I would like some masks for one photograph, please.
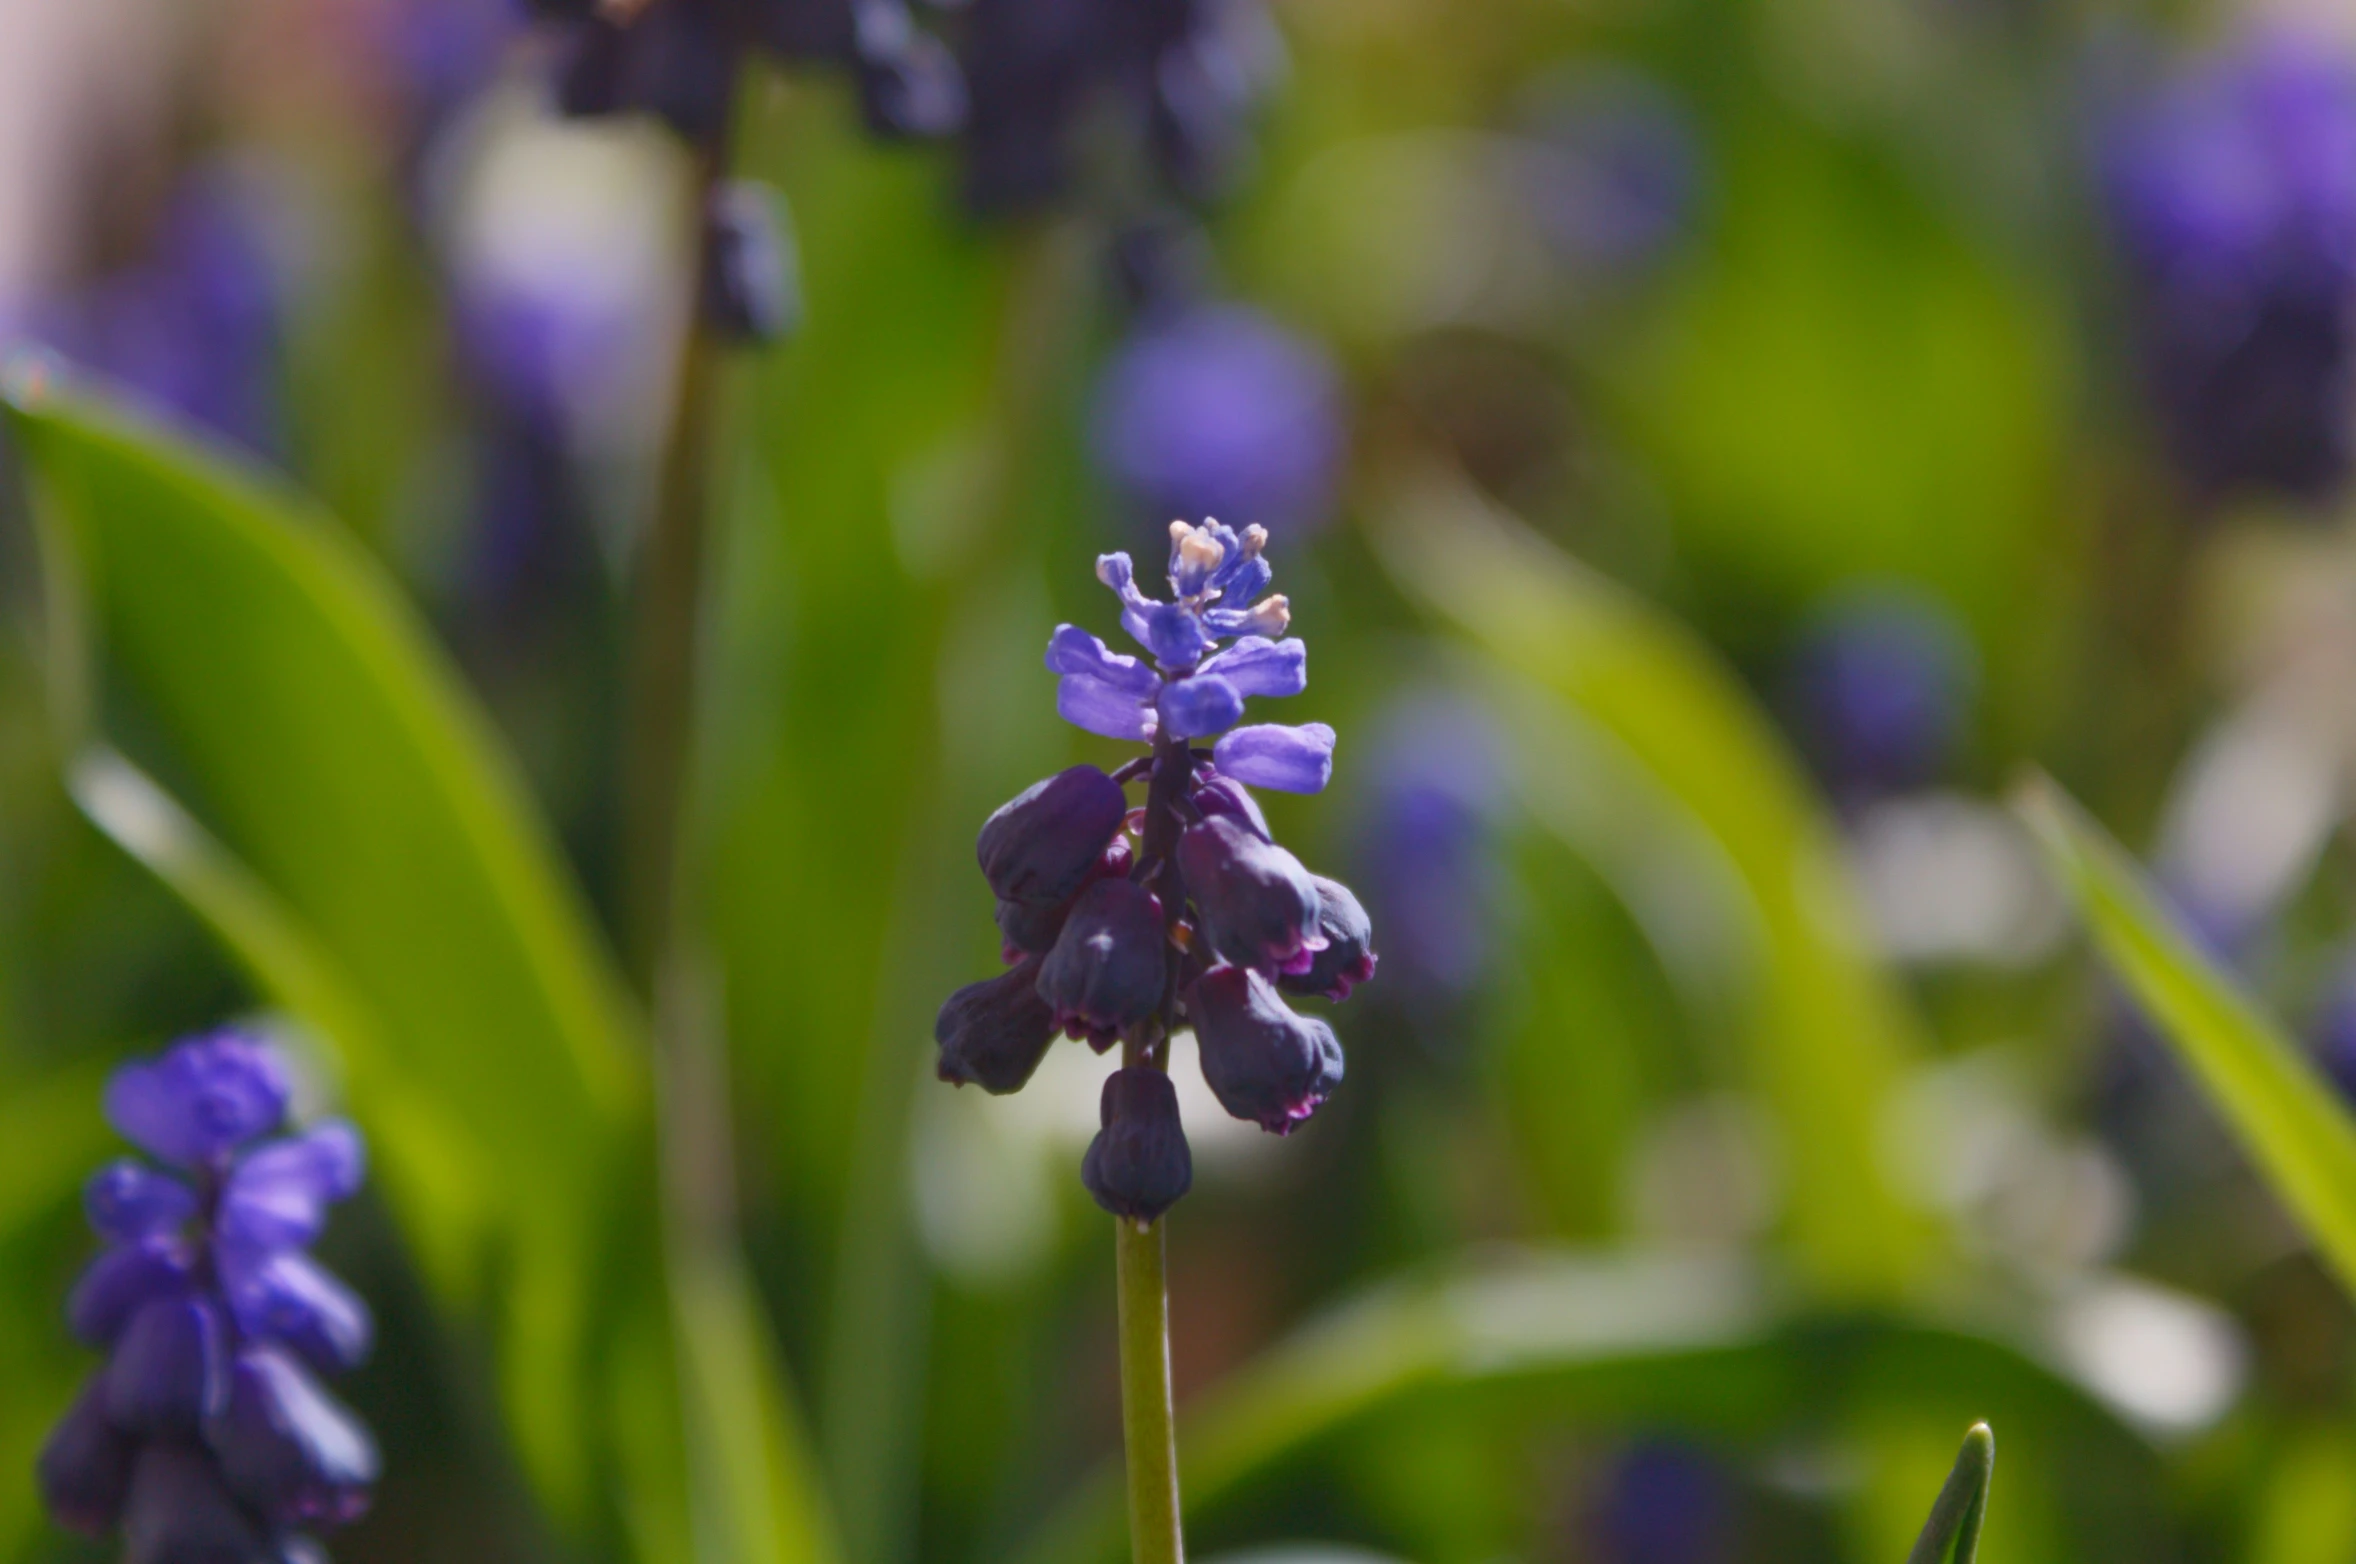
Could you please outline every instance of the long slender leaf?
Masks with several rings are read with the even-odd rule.
[[[2104,957],[2169,1038],[2256,1165],[2311,1236],[2346,1288],[2356,1294],[2356,1124],[2312,1065],[2167,914],[2138,867],[2108,834],[2047,778],[2037,777],[2021,789],[2016,804],[2041,839],[2060,879],[2077,901]]]
[[[1924,1226],[1878,1175],[1880,1112],[1901,1065],[1917,1046],[1905,1003],[1866,955],[1865,926],[1848,890],[1830,832],[1800,775],[1755,704],[1695,638],[1504,515],[1454,472],[1428,464],[1393,474],[1371,531],[1395,582],[1460,628],[1509,670],[1540,687],[1611,742],[1714,844],[1744,894],[1760,948],[1753,966],[1762,1016],[1751,1035],[1750,1074],[1780,1122],[1789,1167],[1792,1233],[1812,1281],[1836,1296],[1894,1298],[1904,1293],[1926,1250]]]

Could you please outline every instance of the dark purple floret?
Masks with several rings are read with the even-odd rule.
[[[1378,962],[1372,946],[1371,923],[1355,895],[1344,885],[1325,877],[1313,877],[1320,901],[1319,929],[1327,942],[1305,973],[1279,975],[1277,986],[1286,992],[1320,996],[1337,1001],[1346,1000],[1355,986],[1371,980]]]
[[[1315,880],[1288,851],[1254,835],[1248,827],[1224,816],[1208,816],[1182,833],[1177,858],[1200,918],[1203,933],[1220,956],[1240,967],[1266,967],[1285,972],[1307,972],[1325,941],[1319,929],[1320,902]]]
[[[103,1375],[93,1375],[45,1443],[36,1462],[37,1484],[45,1507],[61,1526],[95,1536],[103,1536],[118,1525],[137,1450],[136,1441],[114,1425],[105,1412],[105,1382]]]
[[[1224,1108],[1235,1117],[1255,1122],[1272,1133],[1285,1134],[1314,1114],[1343,1078],[1343,1058],[1337,1038],[1325,1021],[1296,1014],[1285,1005],[1272,984],[1261,973],[1234,966],[1220,966],[1203,975],[1188,992],[1187,1008],[1195,1028],[1204,1078]]]
[[[1147,1019],[1158,1010],[1167,986],[1167,943],[1160,900],[1140,885],[1127,879],[1100,879],[1083,892],[1039,974],[1039,993],[1054,1010],[1057,1024],[1070,1036],[1086,1038],[1100,1052],[1119,1039],[1120,1032]]]
[[[1055,1012],[1036,990],[1042,958],[1030,957],[997,977],[961,988],[945,1002],[936,1020],[935,1036],[939,1049],[938,1078],[956,1085],[975,1084],[992,1094],[1014,1093],[1026,1083],[1058,1033]]]
[[[1122,346],[1103,374],[1093,439],[1099,462],[1143,514],[1155,517],[1208,514],[1305,528],[1325,519],[1345,440],[1338,375],[1321,349],[1258,312],[1241,306],[1203,305],[1149,323]]]
[[[252,1347],[237,1356],[225,1405],[205,1430],[230,1490],[248,1506],[277,1525],[348,1523],[364,1512],[380,1467],[376,1447],[367,1430],[291,1357],[268,1347]]]
[[[724,340],[745,343],[768,343],[787,335],[798,325],[801,313],[797,265],[782,195],[758,181],[734,180],[715,188],[708,206],[699,305],[705,324]]]
[[[1217,777],[1195,790],[1192,800],[1199,814],[1230,819],[1243,826],[1262,841],[1273,842],[1273,837],[1260,806],[1243,785],[1230,778]]]
[[[1597,1552],[1604,1564],[1716,1564],[1733,1556],[1732,1514],[1733,1482],[1722,1464],[1698,1449],[1674,1441],[1656,1440],[1635,1445],[1618,1461],[1608,1475],[1593,1518]]]
[[[122,1067],[107,1085],[106,1111],[121,1130],[159,1158],[191,1170],[187,1182],[125,1159],[100,1170],[85,1192],[91,1222],[111,1246],[88,1267],[67,1306],[74,1332],[111,1353],[46,1445],[37,1469],[44,1501],[63,1523],[100,1533],[120,1525],[127,1559],[157,1564],[276,1564],[325,1558],[289,1525],[346,1521],[364,1507],[377,1460],[367,1432],[310,1380],[294,1353],[325,1371],[353,1366],[366,1352],[370,1330],[366,1307],[304,1253],[323,1228],[326,1206],[355,1194],[364,1172],[360,1137],[347,1125],[330,1121],[290,1138],[259,1140],[283,1120],[289,1090],[276,1052],[251,1037],[220,1032]]]
[[[1914,596],[1881,591],[1836,605],[1808,630],[1794,657],[1787,684],[1787,700],[1799,743],[1838,802],[1851,807],[1935,780],[1962,737],[1974,675],[1974,657],[1968,635],[1938,603]]]
[[[1002,899],[1052,907],[1068,900],[1090,877],[1120,829],[1129,807],[1125,791],[1101,770],[1083,764],[1037,783],[992,814],[977,839],[977,857],[993,892]]]
[[[1107,1077],[1100,1100],[1100,1129],[1084,1155],[1081,1178],[1099,1205],[1114,1215],[1141,1222],[1153,1222],[1189,1190],[1191,1182],[1191,1156],[1181,1126],[1175,1089],[1166,1074],[1156,1068],[1134,1067],[1117,1070]]]

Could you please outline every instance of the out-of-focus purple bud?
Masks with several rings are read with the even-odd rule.
[[[976,848],[980,866],[993,891],[1004,900],[1051,906],[1066,902],[1092,874],[1126,818],[1129,803],[1121,786],[1095,766],[1079,765],[1037,783],[995,812],[981,830]]]
[[[1649,267],[1690,230],[1701,193],[1703,157],[1689,114],[1676,97],[1657,83],[1632,73],[1605,70],[1552,81],[1533,94],[1530,137],[1522,167],[1533,214],[1543,235],[1568,264],[1591,277],[1625,277]]]
[[[1788,681],[1788,705],[1799,742],[1838,802],[1851,807],[1934,780],[1961,736],[1974,677],[1974,660],[1969,637],[1948,613],[1933,601],[1884,591],[1839,603],[1807,632],[1794,657]]]
[[[1187,1006],[1196,1034],[1203,1075],[1220,1103],[1234,1117],[1256,1122],[1272,1133],[1285,1134],[1314,1114],[1343,1078],[1343,1055],[1332,1029],[1320,1019],[1297,1015],[1285,1005],[1272,984],[1256,971],[1222,965],[1203,975],[1188,991]]]
[[[1027,1082],[1057,1034],[1056,1014],[1036,990],[1042,958],[1030,957],[995,978],[961,988],[945,1002],[936,1019],[935,1038],[939,1047],[938,1078],[956,1085],[977,1084],[987,1092],[1001,1095],[1017,1091]]]
[[[275,1525],[346,1523],[364,1513],[379,1467],[377,1448],[367,1430],[292,1358],[272,1348],[258,1345],[239,1352],[230,1372],[230,1386],[223,1406],[204,1429],[230,1491]]]
[[[1094,445],[1104,469],[1141,510],[1151,515],[1212,515],[1307,528],[1325,519],[1345,441],[1339,379],[1323,352],[1254,309],[1206,304],[1145,325],[1108,364],[1098,393]]]
[[[108,1420],[105,1411],[105,1375],[101,1373],[90,1377],[67,1413],[45,1441],[36,1463],[36,1480],[45,1508],[60,1525],[94,1536],[104,1536],[118,1523],[130,1481],[136,1444]]]
[[[1205,671],[1188,678],[1170,680],[1162,689],[1158,704],[1163,730],[1179,738],[1207,737],[1232,727],[1244,715],[1244,698],[1233,683]]]
[[[227,1491],[212,1456],[192,1441],[161,1439],[142,1444],[135,1462],[123,1516],[124,1564],[262,1564],[273,1552],[261,1529]]]
[[[781,194],[757,180],[724,181],[712,194],[707,209],[699,308],[706,325],[724,340],[750,344],[770,343],[791,333],[801,322],[799,269],[792,232]]]
[[[180,1043],[155,1059],[126,1065],[110,1077],[103,1102],[108,1120],[122,1135],[161,1160],[191,1168],[213,1163],[247,1141],[273,1130],[284,1117],[288,1092],[284,1070],[273,1050],[255,1038],[233,1032],[222,1032]]]
[[[373,1319],[364,1301],[308,1256],[296,1250],[253,1251],[226,1245],[218,1252],[221,1282],[235,1320],[248,1337],[281,1342],[327,1373],[354,1368],[366,1359],[373,1342]]]
[[[1054,1010],[1056,1024],[1074,1037],[1085,1037],[1100,1052],[1117,1040],[1122,1030],[1146,1019],[1158,1010],[1167,984],[1168,948],[1159,900],[1142,886],[1128,879],[1100,879],[1082,893],[1038,977],[1038,993]]]
[[[1195,791],[1192,801],[1199,812],[1207,816],[1218,816],[1236,821],[1264,842],[1273,842],[1273,837],[1261,808],[1242,784],[1229,777],[1215,777]]]
[[[1331,779],[1334,730],[1324,723],[1293,726],[1263,724],[1231,730],[1213,748],[1213,763],[1219,772],[1246,784],[1286,792],[1310,794],[1322,791]]]
[[[1191,1157],[1182,1129],[1175,1089],[1165,1073],[1145,1066],[1119,1069],[1106,1078],[1100,1101],[1100,1130],[1084,1154],[1082,1180],[1099,1205],[1115,1216],[1146,1223],[1159,1219],[1191,1186]]]
[[[2356,80],[2356,62],[2321,39],[2267,35],[2205,60],[2115,111],[2103,131],[2102,170],[2112,221],[2139,288],[2146,367],[2172,459],[2192,483],[2213,495],[2245,490],[2314,499],[2336,490],[2348,476],[2356,410]]]
[[[1456,1033],[1457,1007],[1480,991],[1490,960],[1498,917],[1500,868],[1493,838],[1504,770],[1497,733],[1476,707],[1454,695],[1434,691],[1412,697],[1393,709],[1373,744],[1368,808],[1356,831],[1360,886],[1384,928],[1385,995],[1416,1017],[1416,1031],[1432,1040]]]
[[[205,1297],[184,1296],[151,1301],[135,1312],[118,1340],[106,1374],[106,1412],[112,1423],[128,1432],[146,1435],[193,1434],[204,1419],[218,1409],[226,1388],[226,1332],[218,1308]]]
[[[189,1259],[181,1246],[159,1237],[109,1248],[89,1265],[69,1296],[67,1313],[69,1327],[77,1338],[94,1347],[110,1347],[136,1311],[152,1301],[185,1293],[191,1282]]]
[[[1315,881],[1290,852],[1258,837],[1246,826],[1226,817],[1208,816],[1183,831],[1177,851],[1178,864],[1204,925],[1202,932],[1221,957],[1240,967],[1265,967],[1305,973],[1325,943],[1318,926],[1320,903]]]
[[[239,1161],[223,1190],[217,1228],[224,1243],[262,1249],[308,1246],[324,1227],[326,1204],[350,1197],[359,1188],[365,1167],[360,1140],[349,1125],[329,1122],[301,1135],[261,1147]]]
[[[1598,1555],[1605,1564],[1717,1564],[1733,1556],[1730,1506],[1732,1484],[1722,1465],[1695,1448],[1668,1441],[1645,1441],[1626,1452],[1608,1475],[1593,1518]]]
[[[109,1164],[94,1174],[85,1187],[85,1209],[94,1230],[114,1244],[129,1244],[148,1237],[169,1237],[196,1215],[197,1204],[194,1192],[180,1180],[155,1171],[127,1157]]]
[[[1378,960],[1372,946],[1371,923],[1355,895],[1345,885],[1324,877],[1313,877],[1320,901],[1319,928],[1327,943],[1304,973],[1279,975],[1277,986],[1290,994],[1317,995],[1337,1001],[1347,1000],[1354,986],[1372,979]]]

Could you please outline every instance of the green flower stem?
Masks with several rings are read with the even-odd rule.
[[[1184,1556],[1169,1351],[1164,1222],[1145,1224],[1117,1218],[1116,1246],[1122,1402],[1132,1553],[1135,1564],[1180,1564]]]

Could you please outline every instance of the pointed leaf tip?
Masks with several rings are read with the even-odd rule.
[[[1967,1432],[1953,1469],[1937,1497],[1922,1532],[1908,1557],[1907,1564],[1973,1564],[1992,1477],[1995,1448],[1992,1430],[1986,1422],[1978,1422]]]

